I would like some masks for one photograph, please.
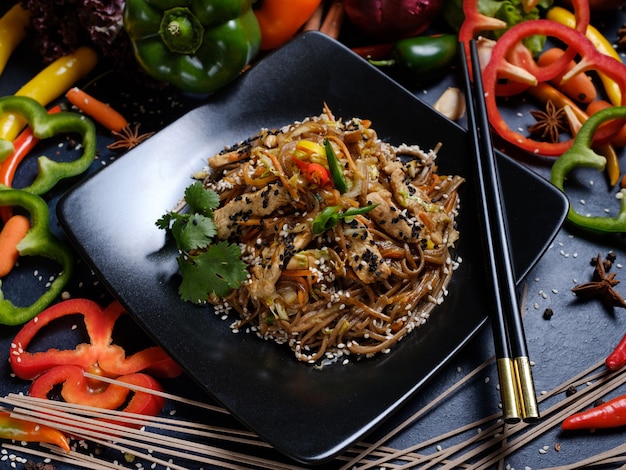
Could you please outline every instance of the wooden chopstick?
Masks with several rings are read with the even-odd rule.
[[[488,274],[492,290],[494,303],[490,310],[503,411],[503,418],[508,424],[522,421],[533,422],[539,419],[539,414],[525,336],[518,303],[507,228],[496,161],[491,139],[482,83],[481,72],[475,39],[469,43],[473,81],[470,76],[470,70],[464,44],[460,44],[467,106],[468,126],[472,141],[476,175],[478,181],[480,218],[482,225],[486,251],[490,259]]]

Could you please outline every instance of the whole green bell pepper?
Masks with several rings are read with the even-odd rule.
[[[87,170],[95,158],[97,142],[95,126],[91,120],[78,113],[67,111],[49,114],[46,108],[30,97],[22,96],[5,96],[0,99],[0,115],[7,113],[16,114],[25,119],[36,138],[41,140],[53,137],[58,134],[78,134],[81,138],[82,154],[74,160],[67,162],[57,162],[45,156],[40,156],[38,160],[38,174],[30,185],[22,189],[32,194],[41,195],[53,188],[62,179],[76,176]],[[0,162],[6,159],[13,151],[13,143],[0,138]]]
[[[594,152],[591,148],[595,131],[604,122],[609,120],[626,118],[626,106],[606,108],[592,115],[581,127],[570,148],[555,161],[551,170],[551,182],[564,192],[564,182],[568,173],[577,167],[585,167],[603,171],[606,164],[606,158]],[[615,233],[626,232],[626,195],[622,189],[619,212],[616,217],[586,216],[579,213],[570,205],[567,216],[567,220],[577,226],[590,230],[601,232],[611,232]]]
[[[211,93],[231,82],[258,53],[261,39],[259,24],[252,9],[252,0],[127,0],[124,13],[124,26],[130,38],[136,59],[145,71],[157,80],[170,83],[182,90],[202,94]]]
[[[72,275],[74,267],[74,259],[69,248],[50,231],[49,212],[46,202],[40,197],[23,190],[12,189],[0,184],[0,206],[15,206],[20,207],[29,213],[31,221],[31,227],[17,246],[20,256],[42,256],[59,264],[62,270],[50,284],[48,290],[29,306],[21,307],[16,306],[9,300],[5,298],[0,286],[0,324],[9,325],[20,325],[30,320],[50,305],[55,298],[60,295],[62,290]]]

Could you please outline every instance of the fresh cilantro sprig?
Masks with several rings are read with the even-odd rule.
[[[201,182],[195,182],[184,191],[184,198],[189,210],[184,213],[169,211],[155,222],[158,228],[171,232],[180,253],[177,260],[182,277],[179,294],[183,300],[202,304],[212,294],[222,297],[228,295],[231,290],[237,288],[247,277],[246,265],[241,259],[241,252],[238,246],[224,241],[213,241],[217,231],[213,211],[219,207],[219,197],[215,192],[205,189]]]

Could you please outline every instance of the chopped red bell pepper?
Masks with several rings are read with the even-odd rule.
[[[601,71],[615,81],[626,94],[626,65],[597,51],[593,43],[586,38],[584,34],[553,21],[540,19],[526,21],[511,28],[497,41],[493,49],[490,60],[483,73],[483,77],[486,105],[491,125],[496,132],[504,139],[526,151],[547,156],[558,156],[564,153],[572,144],[572,139],[556,143],[535,141],[511,129],[502,117],[496,102],[496,89],[502,70],[509,70],[514,67],[507,59],[508,52],[525,37],[538,34],[557,38],[576,52],[582,58],[573,69],[566,73],[564,79],[577,73],[589,70]],[[536,83],[546,82],[563,72],[558,68],[548,66],[536,69]],[[594,136],[594,143],[606,143],[614,134],[614,130],[607,128],[598,130]],[[514,78],[512,74],[507,74],[507,78]],[[623,96],[622,106],[626,101]]]
[[[291,158],[301,171],[308,181],[318,186],[323,187],[330,182],[330,174],[328,169],[318,163],[305,162],[297,157],[292,155]]]
[[[120,303],[115,301],[104,309],[91,300],[78,298],[60,302],[48,308],[26,324],[18,333],[11,345],[10,360],[11,367],[17,376],[24,379],[33,379],[30,392],[33,396],[46,397],[55,385],[63,384],[61,395],[68,402],[111,409],[116,409],[127,401],[130,391],[124,387],[86,379],[83,371],[152,389],[160,389],[158,382],[146,373],[169,378],[179,376],[183,370],[159,346],[150,347],[128,356],[122,347],[113,343],[112,335],[115,323],[125,311]],[[49,323],[64,316],[77,314],[82,315],[90,343],[81,343],[73,350],[51,349],[39,352],[28,352],[28,347],[35,336]],[[143,392],[136,392],[125,407],[124,411],[157,414],[164,402],[160,397]]]

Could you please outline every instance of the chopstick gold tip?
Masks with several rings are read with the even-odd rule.
[[[535,391],[530,362],[529,358],[524,356],[514,358],[513,362],[520,389],[521,403],[522,418],[524,422],[531,423],[538,421],[540,417]]]
[[[502,404],[502,412],[504,421],[509,424],[518,423],[521,419],[521,408],[518,393],[517,380],[513,360],[509,358],[497,358],[497,365],[500,388],[500,392]]]

